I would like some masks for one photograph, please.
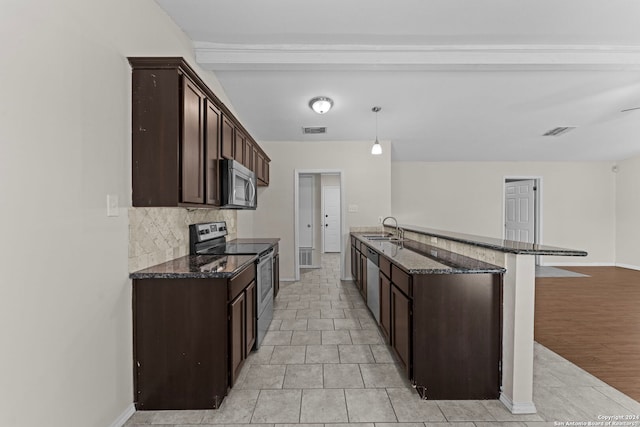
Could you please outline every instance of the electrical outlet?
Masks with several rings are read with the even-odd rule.
[[[348,207],[348,212],[353,213],[358,212],[359,206],[355,204],[349,204]]]
[[[119,210],[118,195],[112,194],[108,194],[107,197],[107,216],[110,217],[115,217],[119,216]]]

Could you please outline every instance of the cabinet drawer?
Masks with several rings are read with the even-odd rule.
[[[408,296],[412,296],[411,280],[411,276],[406,273],[396,266],[397,265],[391,264],[391,279],[394,284],[403,292]]]
[[[387,278],[391,279],[391,262],[386,258],[382,256],[380,256],[379,261],[379,268],[381,272],[385,274]]]
[[[235,299],[255,278],[255,266],[251,264],[241,272],[229,281],[228,295],[228,300],[231,301]]]

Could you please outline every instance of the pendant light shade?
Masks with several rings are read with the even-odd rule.
[[[371,149],[371,154],[374,155],[381,155],[382,153],[382,148],[380,142],[379,144],[378,135],[378,113],[381,109],[381,107],[377,106],[373,106],[372,110],[376,115],[376,138],[374,143]]]
[[[382,148],[377,138],[374,144],[371,149],[371,154],[374,155],[381,155],[382,153]]]

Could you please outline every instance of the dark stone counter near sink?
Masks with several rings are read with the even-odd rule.
[[[410,274],[469,274],[492,273],[505,273],[505,269],[485,262],[429,245],[410,240],[399,242],[372,240],[363,237],[372,233],[359,233],[355,232],[350,234],[364,244],[379,253],[383,254],[394,263]]]

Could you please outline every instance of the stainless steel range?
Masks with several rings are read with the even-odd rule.
[[[257,255],[256,267],[257,307],[257,328],[256,349],[261,344],[273,317],[273,272],[274,252],[273,245],[266,243],[238,243],[226,241],[227,231],[226,222],[212,222],[208,223],[191,224],[189,228],[190,240],[190,254],[195,255]]]

